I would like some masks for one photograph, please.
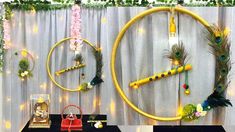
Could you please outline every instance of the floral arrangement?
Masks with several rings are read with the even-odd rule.
[[[20,60],[19,65],[18,76],[22,79],[29,78],[27,77],[32,77],[33,74],[32,73],[30,69],[28,68],[30,67],[29,60],[25,58],[24,58]]]
[[[76,3],[72,8],[71,29],[71,37],[74,38],[78,38],[76,39],[71,39],[70,42],[70,46],[71,50],[79,50],[81,49],[80,45],[82,44],[81,29],[81,12],[80,5],[79,7]]]

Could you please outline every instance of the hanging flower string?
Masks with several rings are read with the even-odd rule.
[[[70,46],[71,50],[78,51],[80,51],[82,42],[81,31],[81,14],[80,16],[81,11],[80,6],[76,5],[75,4],[72,8],[72,12],[71,25],[71,37],[76,38],[78,39],[74,40],[76,39],[71,39],[70,42]]]
[[[3,34],[4,32],[3,37],[4,43],[3,48],[5,49],[9,49],[11,44],[10,39],[11,41],[10,34],[10,27],[9,20],[4,19],[3,22]]]

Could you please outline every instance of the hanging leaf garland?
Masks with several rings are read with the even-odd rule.
[[[0,17],[0,72],[4,71],[3,70],[4,62],[4,55],[5,51],[3,47],[4,43],[3,38],[3,19],[4,18]]]

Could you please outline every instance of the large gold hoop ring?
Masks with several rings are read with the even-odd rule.
[[[164,121],[173,121],[180,120],[182,117],[182,115],[179,115],[175,117],[161,117],[147,113],[140,109],[131,102],[127,97],[120,86],[116,76],[115,66],[116,62],[116,56],[118,47],[125,33],[132,24],[144,17],[153,13],[160,12],[171,12],[172,8],[173,7],[157,7],[145,11],[139,14],[126,23],[126,24],[122,29],[116,38],[112,51],[111,62],[111,68],[112,78],[117,91],[124,101],[135,111],[144,116],[155,120]],[[175,7],[173,11],[189,15],[190,16],[199,22],[204,26],[210,31],[210,26],[206,20],[194,13],[186,9]]]

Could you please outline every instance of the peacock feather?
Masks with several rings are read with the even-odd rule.
[[[95,57],[97,64],[96,62],[96,66],[97,70],[96,69],[97,73],[96,71],[96,77],[97,75],[100,79],[102,75],[102,74],[103,60],[102,62],[103,57],[102,56],[101,49],[93,49],[93,53]]]
[[[208,96],[207,100],[205,101],[207,101],[209,106],[211,107],[209,108],[213,108],[221,106],[222,107],[226,107],[230,105],[231,107],[232,105],[232,104],[229,99],[226,99],[223,95],[216,91],[215,91],[209,96]]]
[[[185,61],[188,55],[188,53],[186,51],[184,46],[182,42],[178,43],[180,44],[176,44],[172,46],[171,50],[167,50],[167,52],[165,56],[166,57],[172,61],[178,61],[181,66],[185,64]]]
[[[212,54],[215,55],[216,59],[216,68],[215,81],[215,85],[214,92],[209,96],[205,102],[207,102],[207,105],[211,107],[212,108],[221,106],[222,107],[232,106],[232,105],[229,99],[226,99],[224,96],[224,91],[227,89],[228,85],[228,77],[227,79],[228,74],[231,69],[230,52],[230,46],[231,44],[229,40],[228,39],[228,33],[229,35],[228,29],[227,29],[223,27],[221,28],[215,25],[213,25],[209,28],[212,29],[208,32],[207,37],[209,41],[209,45],[211,48]]]

